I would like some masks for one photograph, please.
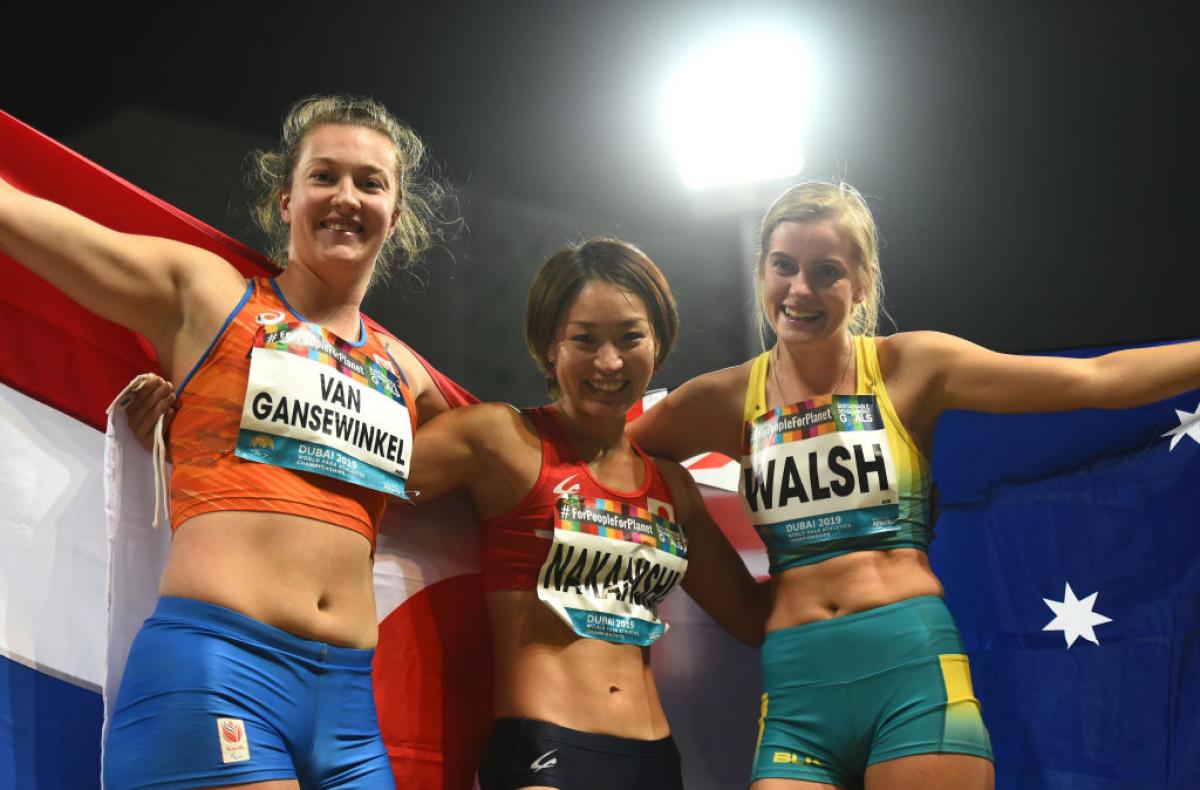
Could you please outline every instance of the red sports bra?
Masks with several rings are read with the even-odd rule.
[[[568,495],[609,499],[637,506],[675,521],[674,504],[670,489],[655,463],[634,443],[633,448],[646,465],[645,481],[636,491],[618,492],[606,487],[595,479],[587,465],[580,460],[568,438],[558,413],[551,405],[524,411],[540,434],[542,455],[541,470],[537,481],[527,495],[510,511],[483,521],[481,548],[484,582],[486,591],[511,590],[534,590],[552,541],[556,501]]]

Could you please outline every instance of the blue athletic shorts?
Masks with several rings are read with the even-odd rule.
[[[969,667],[957,629],[941,597],[923,596],[860,612],[766,634],[761,656],[764,688],[758,745],[752,778],[785,778],[839,785],[848,788],[861,787],[867,765],[916,754],[957,753],[992,759],[990,743],[971,684]]]
[[[133,642],[106,739],[103,771],[106,790],[133,790],[137,788],[181,789],[296,778],[302,788],[354,788],[358,790],[394,790],[394,781],[377,722],[371,683],[372,650],[338,647],[301,638],[219,606],[195,600],[164,596]]]

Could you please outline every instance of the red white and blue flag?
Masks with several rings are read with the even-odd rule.
[[[105,443],[106,407],[135,374],[157,367],[151,349],[137,335],[83,310],[15,262],[0,255],[0,539],[0,788],[50,790],[98,787],[104,689],[114,689],[132,634],[153,605],[169,530],[152,531],[153,487],[148,454],[127,442]],[[422,507],[391,507],[378,541],[375,571],[381,639],[376,659],[376,693],[385,740],[400,787],[457,788],[468,786],[490,719],[490,644],[483,611],[475,519],[466,503],[448,498]],[[117,230],[169,237],[213,251],[248,275],[270,273],[270,264],[258,253],[140,190],[0,112],[0,174],[19,188],[62,204]],[[429,369],[449,402],[455,407],[475,399],[433,368]],[[119,510],[120,540],[110,540],[106,519],[115,539]],[[115,420],[110,432],[119,435],[124,425]]]

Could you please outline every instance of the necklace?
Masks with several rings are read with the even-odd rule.
[[[778,372],[779,364],[778,344],[776,344],[772,351],[771,370],[774,382],[782,405],[786,405],[787,401],[784,395]],[[841,387],[845,380],[851,362],[854,358],[854,346],[852,340],[843,370],[838,380],[831,391],[828,395],[831,396],[836,393],[836,390]]]

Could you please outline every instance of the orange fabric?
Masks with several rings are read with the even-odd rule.
[[[542,464],[538,480],[528,494],[510,511],[482,522],[481,553],[485,590],[536,590],[540,570],[551,545],[550,536],[554,530],[556,502],[565,494],[614,500],[638,506],[675,520],[672,511],[662,511],[664,506],[674,509],[673,497],[656,464],[634,444],[634,449],[646,464],[646,474],[642,485],[636,491],[620,492],[607,488],[595,479],[587,465],[581,461],[569,440],[557,412],[550,405],[525,411],[541,436]]]
[[[170,430],[172,529],[203,513],[223,511],[275,512],[310,518],[355,531],[365,537],[374,548],[378,525],[386,506],[387,494],[316,474],[295,471],[242,459],[234,455],[249,372],[250,354],[259,326],[257,317],[264,314],[282,314],[282,320],[302,320],[280,300],[267,279],[256,278],[250,282],[248,296],[178,392],[179,409]],[[366,328],[367,338],[359,350],[384,361],[390,358],[379,334]],[[415,408],[409,388],[402,381],[401,388],[415,427]]]

